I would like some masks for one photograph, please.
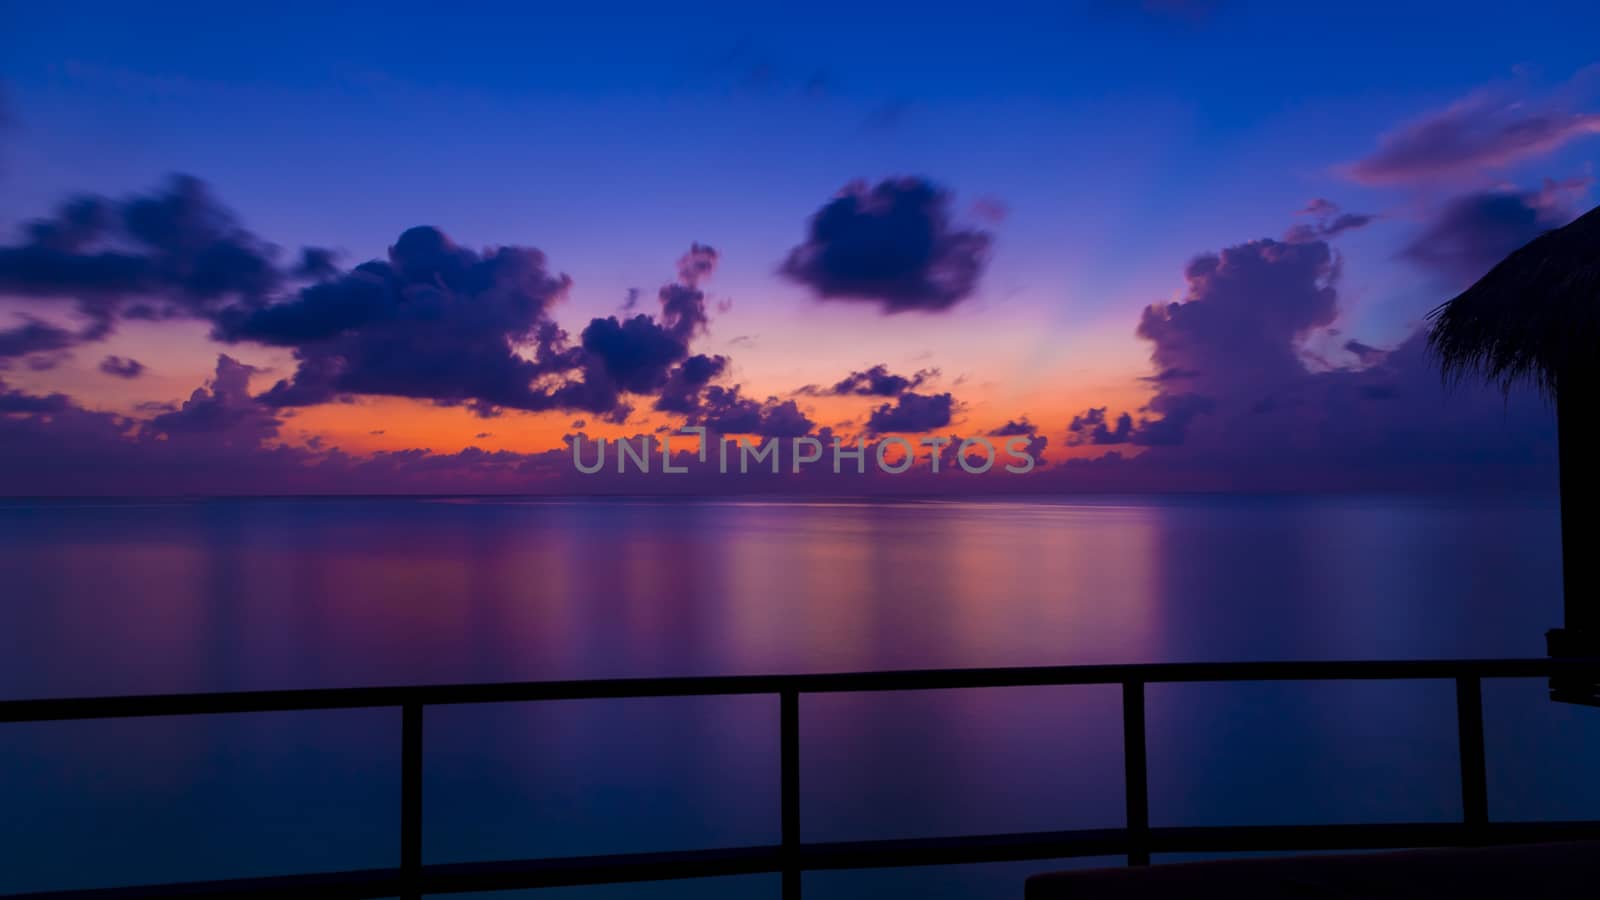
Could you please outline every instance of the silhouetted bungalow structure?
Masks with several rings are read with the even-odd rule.
[[[1508,390],[1520,383],[1530,383],[1555,401],[1558,418],[1564,606],[1564,626],[1547,632],[1548,653],[1558,657],[1600,657],[1600,566],[1589,543],[1595,519],[1600,516],[1600,482],[1595,451],[1600,445],[1596,424],[1584,421],[1600,391],[1600,207],[1563,227],[1546,233],[1506,257],[1474,285],[1433,312],[1429,344],[1449,382],[1479,377]],[[1600,705],[1600,685],[1552,680],[1553,698]]]

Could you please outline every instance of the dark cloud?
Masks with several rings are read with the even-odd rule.
[[[468,407],[486,417],[504,410],[576,410],[621,422],[631,409],[627,394],[650,394],[671,385],[674,368],[689,357],[689,342],[705,331],[709,319],[702,283],[716,269],[717,251],[697,243],[678,262],[678,278],[659,290],[659,314],[591,320],[574,346],[550,310],[569,290],[570,279],[551,271],[543,254],[534,248],[505,246],[480,251],[458,246],[436,228],[418,227],[404,232],[383,258],[341,272],[331,250],[306,247],[292,265],[278,266],[276,248],[244,230],[199,180],[179,176],[155,194],[116,201],[87,196],[65,203],[55,216],[28,224],[22,243],[0,248],[0,292],[31,298],[61,297],[72,300],[91,323],[76,331],[34,320],[0,333],[0,357],[45,353],[107,336],[119,319],[189,317],[212,321],[214,337],[232,343],[247,342],[289,348],[297,361],[294,373],[272,385],[263,398],[274,407],[307,406],[363,395],[395,396]]]
[[[1115,428],[1107,424],[1107,407],[1088,408],[1084,413],[1073,417],[1069,425],[1068,443],[1076,445],[1112,445],[1130,443],[1133,429],[1132,416],[1124,411],[1117,418]]]
[[[145,371],[146,367],[136,360],[113,355],[109,355],[104,358],[99,365],[99,370],[106,374],[126,379],[132,379],[141,376]]]
[[[0,413],[9,413],[48,414],[60,412],[68,408],[71,403],[70,398],[59,393],[48,395],[33,395],[10,387],[0,378]]]
[[[988,432],[988,436],[995,437],[1006,437],[1032,435],[1037,432],[1037,427],[1025,416],[1018,420],[1009,420],[1003,425]]]
[[[77,334],[44,321],[26,317],[23,324],[0,331],[0,363],[7,359],[62,350],[73,346],[78,340]]]
[[[219,355],[213,378],[205,387],[196,389],[178,409],[153,417],[148,424],[151,430],[174,439],[202,439],[223,446],[254,447],[278,434],[280,423],[274,412],[249,394],[249,380],[258,370],[227,355]]]
[[[0,247],[0,295],[69,301],[88,323],[72,332],[59,328],[56,339],[74,344],[101,340],[111,334],[120,319],[210,318],[227,305],[260,303],[289,280],[314,275],[313,271],[282,270],[276,261],[279,249],[242,228],[199,179],[176,175],[154,193],[118,200],[85,195],[64,202],[54,215],[25,224],[20,242]],[[325,251],[307,250],[301,266],[316,265]]]
[[[1312,222],[1295,224],[1286,232],[1285,241],[1293,243],[1330,239],[1342,233],[1364,227],[1376,219],[1375,215],[1343,212],[1338,206],[1324,198],[1315,198],[1299,214],[1310,217]]]
[[[1366,184],[1388,184],[1472,173],[1500,168],[1554,151],[1584,136],[1600,134],[1600,113],[1572,111],[1557,103],[1538,102],[1508,90],[1484,90],[1439,111],[1407,124],[1381,138],[1377,150],[1347,168],[1348,176]]]
[[[1096,445],[1177,446],[1183,443],[1190,424],[1197,415],[1211,411],[1216,404],[1209,398],[1196,394],[1161,394],[1155,396],[1140,413],[1154,413],[1156,416],[1142,415],[1136,422],[1130,413],[1124,412],[1117,416],[1114,425],[1108,422],[1107,407],[1091,408],[1071,420],[1068,429],[1068,443],[1075,446]]]
[[[502,408],[538,411],[557,408],[595,413],[615,422],[628,415],[624,394],[650,395],[669,386],[675,366],[688,357],[688,341],[706,325],[704,295],[697,285],[715,268],[716,251],[697,243],[679,263],[679,280],[660,290],[661,316],[597,317],[585,327],[575,348],[550,316],[550,308],[568,292],[570,279],[550,273],[543,253],[528,247],[497,247],[480,253],[458,246],[435,228],[409,229],[390,251],[388,260],[363,264],[343,276],[306,287],[292,300],[223,315],[217,331],[227,339],[294,347],[299,365],[292,379],[279,382],[265,395],[268,402],[282,407],[323,403],[346,394],[379,394],[467,405],[483,416]]]
[[[650,315],[639,314],[624,320],[613,317],[592,320],[582,333],[580,346],[590,357],[599,361],[605,375],[619,390],[639,394],[652,393],[665,385],[669,377],[671,365],[685,358],[687,344]]]
[[[1369,364],[1380,362],[1386,354],[1384,350],[1368,345],[1358,340],[1352,339],[1343,344],[1343,349],[1355,356],[1363,364]]]
[[[699,288],[700,283],[714,272],[719,258],[717,250],[695,242],[678,263],[678,282],[662,286],[658,294],[662,309],[661,321],[670,333],[686,344],[694,336],[704,330],[708,320],[705,304],[705,295]]]
[[[388,395],[453,404],[469,404],[484,414],[500,407],[540,411],[558,405],[551,392],[536,385],[540,378],[573,367],[561,332],[548,317],[550,307],[565,295],[571,280],[549,272],[543,253],[528,247],[497,247],[481,253],[457,246],[439,230],[422,226],[403,233],[384,261],[367,262],[342,275],[303,288],[292,299],[267,305],[234,307],[219,315],[216,334],[223,339],[292,347],[298,364],[293,377],[277,382],[264,397],[275,406],[301,406],[328,402],[344,395]],[[531,346],[532,358],[520,351]]]
[[[1217,406],[1212,398],[1192,393],[1171,394],[1162,393],[1155,396],[1146,407],[1147,411],[1159,414],[1159,418],[1142,418],[1130,436],[1133,444],[1146,446],[1175,446],[1183,443],[1191,423],[1198,415],[1212,411]]]
[[[593,319],[581,334],[581,345],[573,356],[563,357],[582,372],[581,380],[567,383],[550,395],[553,402],[563,408],[596,413],[610,421],[623,421],[631,408],[621,399],[623,394],[658,394],[656,407],[665,411],[685,412],[697,407],[700,388],[727,368],[727,358],[701,355],[689,358],[690,341],[705,330],[708,320],[705,293],[699,288],[702,281],[713,273],[719,258],[715,249],[695,242],[678,263],[678,280],[659,289],[660,318],[640,313],[624,320],[614,316]]]
[[[905,433],[922,433],[949,426],[955,406],[952,394],[923,395],[912,392],[907,392],[900,395],[893,404],[885,403],[873,410],[866,425],[868,434]]]
[[[886,364],[879,364],[863,371],[854,371],[836,383],[826,388],[814,385],[808,385],[799,389],[796,393],[812,396],[871,396],[894,397],[909,390],[913,390],[939,374],[938,369],[922,369],[908,376],[891,373]]]
[[[1545,231],[1566,223],[1572,216],[1568,199],[1585,191],[1589,183],[1586,178],[1558,182],[1550,181],[1539,191],[1498,190],[1464,195],[1450,201],[1420,235],[1404,248],[1401,256],[1438,274],[1453,284],[1463,286],[1477,279],[1506,256]]]
[[[197,178],[176,175],[159,192],[118,201],[90,195],[63,203],[55,216],[27,224],[23,243],[0,248],[0,292],[27,297],[58,297],[78,300],[91,315],[108,316],[124,299],[137,298],[147,304],[142,315],[204,314],[226,300],[264,297],[283,279],[275,261],[277,249],[243,229]]]
[[[322,280],[339,274],[337,263],[338,254],[329,248],[306,247],[301,250],[301,257],[294,269],[294,274],[299,278],[311,280]]]
[[[780,268],[781,274],[812,289],[821,298],[879,303],[885,313],[946,310],[972,295],[988,258],[992,237],[986,231],[957,229],[951,222],[949,194],[926,180],[908,177],[882,181],[874,186],[854,181],[810,219],[806,241],[793,249]]]
[[[691,423],[705,427],[709,432],[728,434],[746,434],[767,437],[792,437],[810,434],[816,425],[804,414],[793,400],[780,401],[776,398],[769,398],[763,402],[742,396],[738,385],[729,388],[714,385],[708,388],[698,414],[690,419]]]
[[[726,356],[698,354],[690,357],[671,371],[655,402],[655,410],[683,414],[693,413],[700,408],[703,389],[715,378],[722,375],[730,362]]]

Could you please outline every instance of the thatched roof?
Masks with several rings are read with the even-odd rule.
[[[1542,235],[1511,254],[1466,291],[1433,311],[1429,347],[1438,359],[1448,380],[1477,375],[1508,390],[1515,382],[1530,381],[1547,393],[1555,393],[1558,372],[1583,368],[1600,372],[1600,210],[1599,206],[1568,225]]]

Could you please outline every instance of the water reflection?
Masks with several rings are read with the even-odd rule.
[[[1555,507],[1549,502],[1450,503],[1395,499],[1191,498],[1154,501],[830,504],[356,500],[127,504],[17,503],[1,505],[0,693],[12,697],[523,679],[1186,660],[1540,655],[1542,631],[1560,617]],[[394,857],[397,724],[391,710],[365,713],[7,727],[0,743],[0,845],[18,851],[0,876],[5,891],[386,864]],[[755,843],[776,838],[775,699],[703,698],[683,701],[519,705],[429,711],[426,842],[430,861]],[[1116,688],[1085,687],[803,698],[804,837],[815,840],[1106,826],[1122,822],[1120,710]],[[1460,814],[1449,684],[1152,686],[1149,699],[1152,817],[1157,825],[1449,818]],[[1493,815],[1596,815],[1600,778],[1550,764],[1600,747],[1593,711],[1549,712],[1536,686],[1486,688]],[[947,884],[946,897],[989,895],[1016,867],[978,867],[989,875],[829,874],[807,879],[810,896],[864,896],[903,884]],[[106,865],[86,870],[84,853],[106,853]]]

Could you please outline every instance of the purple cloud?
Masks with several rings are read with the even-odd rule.
[[[40,353],[48,353],[69,348],[78,342],[79,337],[76,333],[28,316],[21,325],[0,331],[0,361]]]
[[[75,301],[80,312],[99,326],[79,334],[79,341],[96,340],[109,334],[116,317],[151,318],[210,315],[225,303],[262,298],[280,285],[285,276],[276,263],[277,248],[240,227],[197,178],[176,175],[158,192],[117,201],[95,196],[78,197],[63,204],[54,216],[28,223],[21,243],[0,248],[0,293],[33,298],[60,298]]]
[[[1467,483],[1549,487],[1555,457],[1551,413],[1532,396],[1463,389],[1446,394],[1419,329],[1390,349],[1348,338],[1343,346],[1356,362],[1343,367],[1309,356],[1304,344],[1337,321],[1339,267],[1327,243],[1319,240],[1300,243],[1256,241],[1198,257],[1186,270],[1187,290],[1181,302],[1147,307],[1137,333],[1152,344],[1151,359],[1157,373],[1181,372],[1183,376],[1153,379],[1157,391],[1138,416],[1095,407],[1072,420],[1068,443],[1141,446],[1143,452],[1067,461],[1052,477],[1112,490],[1436,490]]]
[[[922,433],[949,426],[955,405],[952,394],[923,395],[912,392],[900,394],[893,405],[886,403],[874,409],[867,420],[867,432],[874,435],[892,433]]]
[[[1548,180],[1540,191],[1494,190],[1463,195],[1448,202],[1429,226],[1403,249],[1401,256],[1462,286],[1477,279],[1507,255],[1549,229],[1563,225],[1574,216],[1568,199],[1585,191],[1590,180],[1583,178],[1557,182]]]
[[[32,395],[16,389],[12,389],[0,378],[0,413],[51,414],[60,412],[68,408],[71,404],[70,398],[63,394],[39,395]]]
[[[729,388],[711,386],[697,415],[690,418],[691,424],[703,426],[710,432],[724,434],[744,434],[768,437],[792,437],[810,434],[816,425],[799,408],[794,400],[780,401],[772,397],[763,402],[741,396],[739,385]]]
[[[1312,218],[1312,222],[1296,224],[1286,231],[1285,242],[1296,243],[1330,239],[1342,233],[1364,227],[1376,219],[1374,215],[1343,212],[1338,206],[1324,198],[1315,198],[1298,214]]]
[[[549,392],[533,387],[541,376],[571,368],[562,333],[548,317],[549,307],[566,294],[571,280],[548,272],[544,254],[532,248],[500,247],[480,253],[458,246],[436,228],[408,229],[389,250],[388,260],[364,263],[344,275],[308,286],[286,302],[231,307],[219,314],[216,335],[231,342],[246,341],[293,348],[298,367],[291,378],[277,382],[264,397],[273,406],[299,406],[329,402],[343,395],[369,394],[406,397],[450,404],[469,403],[485,414],[497,407],[538,410],[558,405]],[[538,351],[531,360],[517,351],[530,344]]]
[[[1005,437],[1033,435],[1037,433],[1037,427],[1024,416],[1017,420],[1009,420],[1003,425],[988,432],[988,436],[995,437]]]
[[[918,387],[939,374],[938,369],[922,369],[908,376],[892,373],[886,364],[877,364],[864,371],[854,371],[836,383],[826,388],[810,385],[800,388],[796,393],[812,396],[872,396],[893,397]]]
[[[1297,344],[1312,331],[1330,325],[1338,314],[1334,282],[1339,271],[1336,259],[1326,242],[1287,243],[1264,239],[1196,257],[1186,268],[1187,293],[1180,302],[1150,305],[1143,311],[1136,334],[1152,343],[1151,359],[1159,372],[1196,372],[1185,387],[1199,382],[1212,391],[1236,393],[1289,378],[1304,370]]]
[[[972,295],[988,259],[992,236],[984,231],[959,229],[951,223],[949,194],[924,179],[906,177],[886,180],[872,186],[860,181],[851,183],[811,218],[805,243],[793,248],[779,270],[780,274],[813,290],[820,298],[877,303],[886,314],[908,311],[942,312]]]
[[[254,447],[278,434],[280,423],[274,412],[249,393],[249,378],[259,370],[225,355],[219,355],[213,377],[206,386],[196,389],[178,409],[153,417],[148,424],[151,430],[174,439],[204,438],[226,446]]]
[[[99,365],[99,370],[106,374],[125,379],[132,379],[137,378],[145,372],[146,367],[136,360],[108,354]]]
[[[1347,175],[1364,184],[1390,184],[1468,174],[1497,169],[1553,152],[1582,137],[1600,134],[1600,113],[1574,111],[1553,103],[1533,102],[1504,90],[1484,90],[1462,99],[1441,111],[1424,116],[1382,137],[1375,152],[1347,167]]]
[[[703,390],[712,380],[725,372],[729,363],[728,357],[720,355],[697,354],[688,358],[669,372],[665,385],[661,389],[654,405],[655,409],[666,412],[686,414],[698,411],[701,406]]]
[[[1130,413],[1122,412],[1117,418],[1115,428],[1107,424],[1107,407],[1093,407],[1081,414],[1073,417],[1068,428],[1068,443],[1074,445],[1108,445],[1125,444],[1131,442],[1134,425]]]

